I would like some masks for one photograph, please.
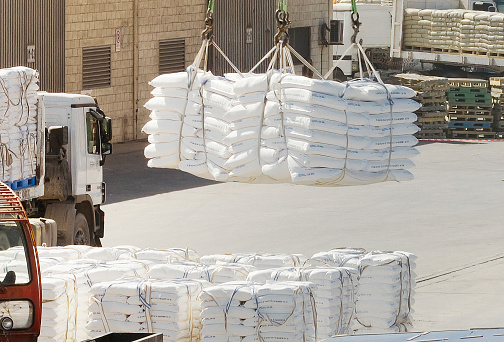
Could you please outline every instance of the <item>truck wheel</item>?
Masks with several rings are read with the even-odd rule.
[[[73,244],[78,245],[90,245],[91,242],[90,237],[90,233],[88,223],[85,217],[82,213],[77,213],[75,219],[73,237]]]

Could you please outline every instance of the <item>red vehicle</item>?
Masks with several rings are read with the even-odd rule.
[[[0,342],[37,341],[40,330],[41,320],[41,286],[40,273],[37,252],[29,222],[25,211],[19,199],[9,187],[0,181]]]

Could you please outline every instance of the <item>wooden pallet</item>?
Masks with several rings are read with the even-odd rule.
[[[414,134],[415,137],[419,139],[443,139],[447,138],[446,132],[443,130],[433,130],[435,131],[431,131],[425,132],[421,131]]]
[[[465,114],[451,113],[448,115],[449,121],[455,121],[476,122],[494,122],[494,117],[491,115],[476,115],[468,114],[470,115]]]
[[[491,86],[504,87],[504,77],[491,77],[489,81],[489,82]]]
[[[453,129],[474,130],[483,131],[492,129],[492,122],[488,122],[466,121],[450,121],[448,125],[449,129]]]
[[[495,139],[497,133],[493,132],[476,132],[456,131],[450,131],[450,136],[454,138],[473,139]]]
[[[448,94],[454,93],[459,94],[485,94],[489,93],[487,88],[477,87],[457,87],[451,86],[449,92],[448,90]]]
[[[484,88],[488,88],[488,81],[481,79],[454,79],[450,78],[449,80],[448,78],[448,82],[451,87],[471,87]]]

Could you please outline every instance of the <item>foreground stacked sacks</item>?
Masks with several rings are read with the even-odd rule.
[[[315,268],[311,269],[297,268],[283,268],[251,272],[246,280],[261,283],[276,281],[308,281],[315,285],[313,292],[316,310],[317,336],[319,340],[323,340],[337,334],[348,334],[352,332],[350,323],[352,322],[354,314],[358,271],[356,269],[340,267],[335,267],[331,268]]]
[[[317,253],[307,261],[307,265],[315,266],[321,264],[338,267],[343,266],[356,269],[358,273],[358,277],[355,308],[355,318],[350,325],[355,334],[368,333],[381,333],[410,331],[412,326],[412,317],[415,291],[414,291],[416,275],[414,271],[417,257],[410,253],[398,251],[392,252],[383,252],[377,251],[367,253],[364,249],[341,248],[323,252]]]
[[[354,81],[343,84],[331,81],[318,81],[299,76],[274,72],[246,75],[242,78],[230,73],[226,78],[198,73],[193,83],[191,77],[197,73],[189,67],[188,72],[162,75],[152,81],[154,97],[145,106],[152,111],[151,119],[142,130],[149,135],[150,145],[144,150],[150,167],[178,168],[201,177],[222,181],[257,182],[290,182],[298,184],[328,186],[366,184],[390,180],[407,180],[413,178],[408,170],[415,165],[408,159],[419,153],[412,147],[418,142],[413,136],[419,129],[413,123],[416,119],[414,112],[421,106],[411,99],[416,93],[407,87],[381,84],[367,80]],[[159,112],[166,113],[176,107],[177,114],[165,115],[161,121]],[[178,79],[178,85],[186,88],[169,88]],[[175,105],[171,105],[167,99],[173,99]],[[185,101],[178,98],[186,93]]]
[[[231,282],[204,289],[200,297],[202,301],[202,319],[201,342],[257,342],[261,341],[276,342],[285,341],[302,342],[316,341],[316,315],[313,294],[313,284],[302,282],[281,282],[263,285],[244,282]]]
[[[5,182],[11,182],[18,181],[35,177],[37,162],[37,119],[38,121],[37,108],[38,72],[32,69],[25,67],[14,67],[6,69],[0,69],[0,150],[2,156],[0,164],[1,179]]]
[[[163,341],[194,341],[198,339],[201,326],[200,314],[201,310],[200,303],[197,297],[208,284],[206,281],[182,279],[170,281],[138,278],[125,278],[120,280],[95,284],[90,291],[92,296],[89,308],[89,320],[87,326],[90,336],[94,337],[110,332],[154,332],[163,334]]]

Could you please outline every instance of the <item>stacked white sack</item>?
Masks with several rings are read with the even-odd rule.
[[[250,272],[256,270],[256,268],[249,265],[231,264],[207,265],[191,262],[180,262],[178,263],[153,265],[147,274],[147,277],[158,279],[202,279],[214,284],[220,284],[233,281],[245,281]]]
[[[353,319],[354,314],[358,273],[357,269],[342,267],[335,267],[331,268],[316,268],[312,269],[294,268],[284,268],[251,272],[247,280],[252,282],[265,283],[275,281],[306,281],[314,283],[316,287],[313,291],[316,305],[317,319],[317,336],[319,340],[324,340],[336,334],[348,334],[352,333],[351,323]]]
[[[154,97],[145,104],[146,109],[151,110],[150,119],[141,130],[148,135],[149,144],[144,151],[145,157],[149,159],[148,166],[158,168],[178,168],[180,160],[188,159],[184,157],[185,148],[181,141],[185,137],[196,137],[201,134],[202,121],[201,114],[201,98],[199,94],[199,88],[201,84],[202,72],[198,72],[193,68],[189,67],[187,72],[182,72],[161,75],[152,80],[149,84],[156,88],[151,92]]]
[[[314,284],[305,282],[281,282],[262,285],[242,282],[232,282],[206,288],[201,294],[202,306],[202,319],[201,342],[255,342],[264,341],[271,342],[300,341],[307,342],[316,340],[316,315],[312,291]]]
[[[77,319],[76,315],[78,302],[77,301],[77,296],[76,279],[71,275],[60,274],[42,277],[42,315],[40,335],[37,341],[44,342],[76,341],[76,329]]]
[[[251,253],[240,253],[236,254],[218,254],[205,256],[201,257],[201,263],[208,265],[229,264],[237,264],[254,266],[257,270],[261,270],[284,267],[301,267],[306,260],[306,257],[300,254],[271,254],[267,253],[263,254]]]
[[[415,261],[417,257],[409,253],[403,252],[372,252],[363,257],[360,261],[360,273],[357,293],[356,312],[356,317],[354,329],[358,333],[377,333],[410,331],[412,326],[413,301],[416,274],[412,271],[416,266]]]
[[[412,179],[412,175],[408,170],[415,165],[408,159],[419,153],[413,146],[419,141],[412,135],[420,129],[412,123],[417,119],[414,113],[421,105],[410,98],[417,94],[411,89],[403,86],[385,85],[367,80],[356,80],[343,83],[315,80],[299,76],[274,74],[271,81],[264,116],[263,143],[267,148],[268,153],[276,153],[279,158],[273,158],[267,167],[276,167],[278,174],[275,179],[283,182],[288,175],[293,183],[308,185],[321,185],[326,186],[367,184],[391,180],[399,181]],[[271,152],[270,141],[280,142],[283,138],[285,145],[281,143]],[[263,166],[264,173],[269,171]]]
[[[340,267],[348,267],[357,269],[360,264],[360,259],[366,254],[366,250],[361,248],[336,248],[329,251],[316,253],[306,262],[306,265],[311,266],[317,266]]]
[[[37,123],[38,119],[37,110],[38,71],[25,67],[14,67],[6,69],[0,69],[0,144],[2,156],[2,160],[0,163],[1,179],[6,182],[12,182],[35,177],[37,161],[36,157],[37,133]]]
[[[171,248],[169,249],[145,249],[135,252],[135,258],[139,260],[145,260],[152,261],[156,263],[171,263],[185,261],[195,262],[199,262],[199,257],[196,251],[188,248]]]
[[[128,260],[122,261],[100,262],[96,260],[86,259],[79,259],[68,262],[64,264],[56,265],[45,270],[42,275],[43,277],[50,277],[58,275],[72,275],[75,279],[77,295],[76,322],[77,331],[76,335],[79,342],[88,338],[86,328],[88,317],[88,312],[89,300],[91,296],[89,290],[93,284],[108,281],[116,280],[125,277],[145,277],[150,265],[137,260],[129,261]]]
[[[419,128],[412,123],[417,119],[413,111],[421,106],[410,98],[417,94],[407,87],[381,84],[365,80],[345,84],[329,81],[318,81],[299,76],[272,73],[246,76],[242,79],[233,74],[223,78],[207,74],[203,77],[200,91],[185,89],[185,93],[189,99],[180,119],[168,121],[171,127],[180,131],[178,137],[172,130],[169,136],[171,141],[164,142],[163,154],[170,150],[173,160],[166,164],[149,162],[149,166],[178,168],[201,177],[222,181],[259,182],[291,182],[300,184],[328,186],[366,184],[390,180],[407,180],[413,178],[408,169],[415,165],[408,159],[419,153],[413,147],[418,141],[413,135]],[[161,146],[150,139],[151,144],[144,150],[147,158],[159,157]],[[161,121],[153,119],[145,125],[144,132],[151,134],[160,129]],[[176,97],[183,95],[179,88],[167,88],[163,95]],[[154,90],[155,97],[147,102],[146,107],[152,110],[160,95]],[[160,77],[168,78],[187,77],[187,73],[163,75],[153,80],[152,85]]]
[[[150,279],[131,278],[110,282],[104,282],[96,284],[91,288],[92,297],[89,307],[89,320],[87,327],[90,336],[94,337],[109,332],[122,332],[126,333],[139,332],[148,332],[163,333],[163,342],[174,341],[194,341],[198,339],[201,326],[200,312],[201,308],[198,296],[208,283],[204,281],[192,280],[163,281]]]
[[[37,251],[39,258],[62,258],[68,261],[80,259],[84,257],[85,253],[92,249],[92,246],[80,245],[69,245],[65,246],[53,246],[51,247],[37,246]]]

